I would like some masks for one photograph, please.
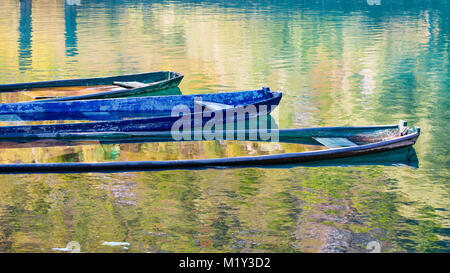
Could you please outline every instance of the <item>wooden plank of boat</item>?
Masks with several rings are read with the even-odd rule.
[[[210,111],[215,111],[227,109],[233,108],[233,106],[227,104],[219,103],[204,101],[194,101],[194,104],[204,107]]]
[[[132,89],[133,88],[139,88],[146,87],[148,84],[143,83],[134,81],[132,82],[118,82],[116,81],[112,83],[115,85],[117,85],[123,87]]]
[[[401,126],[396,126],[396,130],[391,126],[366,126],[362,127],[327,127],[337,129],[333,130],[338,135],[349,135],[349,132],[353,132],[355,142],[365,139],[368,143],[360,143],[356,146],[345,147],[330,149],[305,152],[255,156],[251,156],[228,158],[204,159],[182,160],[154,161],[138,161],[116,162],[90,163],[62,163],[0,164],[0,173],[35,172],[63,172],[124,171],[178,169],[195,169],[225,167],[273,167],[279,165],[285,165],[355,157],[386,152],[412,146],[416,141],[420,134],[420,129],[416,128],[404,130],[402,135]],[[285,130],[278,130],[283,134],[290,136],[297,133],[300,134],[307,132],[303,129],[289,129]],[[317,132],[321,136],[323,131],[318,128],[309,128],[311,129],[307,134],[309,137],[311,133]],[[367,131],[373,130],[372,134],[368,136]]]
[[[282,94],[278,92],[271,92],[269,88],[263,88],[259,90],[208,94],[129,98],[94,100],[68,101],[56,101],[41,103],[26,103],[0,104],[0,115],[9,115],[24,121],[57,120],[103,120],[98,122],[91,122],[10,126],[0,126],[0,139],[15,138],[21,139],[28,138],[40,138],[52,135],[56,137],[61,134],[76,133],[103,132],[161,131],[171,129],[174,122],[180,119],[179,113],[171,113],[176,107],[183,106],[190,112],[182,116],[191,121],[200,120],[203,125],[213,117],[215,112],[222,112],[222,116],[226,118],[226,113],[230,108],[213,111],[200,109],[194,105],[194,101],[202,100],[208,102],[231,105],[235,112],[242,107],[253,105],[257,111],[263,104],[268,112],[260,111],[253,113],[257,115],[270,113],[280,102]],[[235,117],[235,121],[251,118],[249,113]]]
[[[135,96],[146,94],[153,92],[178,86],[185,75],[177,72],[167,71],[154,72],[106,77],[48,81],[7,84],[0,84],[0,93],[9,92],[21,93],[30,98],[40,99],[39,102],[95,99],[116,98]]]
[[[339,137],[335,138],[328,138],[318,137],[314,137],[313,139],[327,147],[332,148],[345,147],[356,146],[358,145],[354,143],[346,138]]]

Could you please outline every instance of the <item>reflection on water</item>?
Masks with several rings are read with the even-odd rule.
[[[280,127],[354,125],[395,123],[399,118],[421,127],[423,132],[415,147],[420,163],[419,168],[387,166],[317,167],[296,167],[285,169],[250,168],[217,170],[70,174],[0,175],[0,252],[49,251],[53,248],[64,248],[70,240],[80,242],[82,251],[124,252],[129,251],[237,251],[248,252],[277,251],[288,252],[347,251],[366,252],[366,244],[373,240],[381,242],[382,251],[449,251],[449,173],[447,125],[450,102],[448,94],[449,61],[449,1],[444,1],[345,1],[183,1],[81,1],[79,5],[43,0],[33,5],[29,1],[4,0],[0,12],[0,70],[2,83],[100,76],[149,71],[171,70],[187,75],[179,87],[184,94],[256,89],[265,86],[284,91],[277,115]],[[164,157],[176,156],[173,152],[155,144],[145,146],[142,154],[136,144],[116,145],[87,145],[72,147],[1,149],[1,162],[44,160],[53,161],[123,160],[124,155]],[[244,153],[247,146],[231,144],[224,147],[218,144],[201,146],[203,154]],[[103,242],[128,242],[127,249],[102,245]],[[199,149],[187,146],[186,153],[195,156]],[[7,100],[17,100],[14,93]]]
[[[20,16],[19,29],[18,27],[19,33],[19,38],[18,42],[19,44],[18,49],[19,49],[18,53],[19,63],[18,65],[20,70],[26,70],[31,64],[32,51],[31,47],[32,31],[32,23],[31,25],[32,17],[32,0],[20,0]]]
[[[77,5],[70,0],[66,0],[64,8],[65,12],[65,40],[66,56],[75,56],[78,54],[77,47]]]

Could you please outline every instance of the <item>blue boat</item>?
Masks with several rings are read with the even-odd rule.
[[[170,130],[175,122],[180,119],[181,114],[175,115],[171,112],[176,108],[183,109],[183,117],[193,121],[201,121],[202,126],[213,117],[220,114],[225,117],[227,112],[234,111],[253,105],[257,112],[234,116],[232,120],[226,122],[235,122],[244,119],[248,119],[261,114],[269,114],[279,103],[282,97],[281,92],[271,92],[269,88],[265,87],[259,90],[223,93],[188,95],[161,96],[92,100],[62,101],[16,103],[6,104],[0,104],[0,120],[17,122],[34,121],[74,120],[83,121],[97,121],[95,122],[79,122],[52,124],[0,126],[0,138],[38,138],[46,135],[55,136],[70,133],[108,132],[155,131]]]
[[[6,84],[0,84],[0,93],[9,92],[17,93],[27,100],[44,102],[49,101],[81,100],[129,97],[146,95],[153,92],[175,87],[179,85],[184,75],[178,72],[166,71],[155,72],[94,78],[74,79],[34,82]]]

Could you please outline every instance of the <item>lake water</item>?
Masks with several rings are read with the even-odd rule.
[[[248,90],[266,86],[283,92],[283,98],[274,116],[280,128],[322,126],[394,124],[401,119],[423,130],[415,147],[419,167],[371,165],[340,167],[251,168],[108,173],[0,175],[0,252],[59,251],[70,241],[80,242],[81,252],[367,252],[366,245],[373,241],[380,243],[382,252],[450,252],[450,184],[449,139],[445,128],[450,120],[449,79],[449,2],[365,0],[339,1],[229,1],[225,4],[216,1],[74,0],[21,0],[2,0],[0,15],[0,82],[5,83],[99,76],[165,70],[177,71],[186,75],[179,88],[183,94]],[[182,155],[189,158],[245,155],[300,150],[305,147],[272,143],[213,142],[204,143],[87,145],[48,147],[0,148],[0,162],[56,162],[173,159]]]

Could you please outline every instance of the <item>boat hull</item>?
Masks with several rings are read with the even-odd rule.
[[[267,87],[260,90],[238,92],[181,96],[169,96],[121,99],[85,101],[52,102],[39,105],[33,104],[12,104],[8,107],[0,107],[0,114],[10,113],[9,117],[14,114],[20,117],[29,117],[29,119],[49,119],[61,117],[65,119],[80,119],[88,113],[92,116],[84,118],[95,118],[92,113],[101,113],[101,109],[107,109],[113,118],[118,118],[115,114],[128,115],[132,114],[133,118],[138,113],[155,117],[94,122],[36,125],[0,126],[0,139],[15,139],[57,137],[65,134],[99,132],[142,132],[171,130],[174,123],[180,119],[180,115],[172,115],[173,108],[179,105],[185,105],[191,112],[183,116],[193,124],[203,125],[213,117],[220,114],[226,118],[227,112],[251,105],[258,109],[265,105],[268,112],[259,111],[254,114],[269,114],[280,102],[282,94],[278,92],[271,92]],[[222,102],[233,102],[233,108],[214,111],[197,111],[193,101],[199,98],[207,101]],[[237,116],[231,122],[252,118],[252,116],[246,114]],[[39,109],[39,114],[35,111]]]

